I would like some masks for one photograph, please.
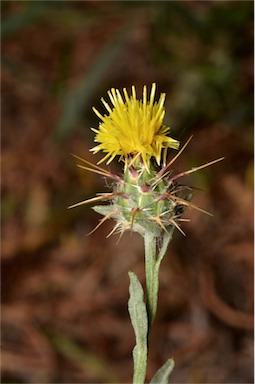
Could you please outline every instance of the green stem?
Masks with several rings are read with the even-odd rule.
[[[147,302],[148,326],[148,340],[151,329],[154,320],[156,315],[158,298],[159,280],[159,270],[160,264],[165,254],[173,233],[174,228],[173,227],[169,233],[164,233],[161,247],[157,256],[157,246],[156,242],[157,240],[155,236],[149,232],[145,233],[144,241],[145,245],[145,266],[146,280]]]
[[[139,281],[133,273],[129,273],[131,281],[130,292],[129,309],[132,322],[136,336],[136,345],[133,351],[134,363],[134,369],[133,384],[143,384],[146,376],[147,360],[149,338],[153,322],[154,321],[157,309],[159,281],[159,270],[160,264],[165,254],[170,241],[172,237],[173,229],[168,233],[164,233],[161,246],[157,255],[157,237],[150,232],[146,232],[144,237],[145,251],[145,263],[146,285],[147,300],[146,301],[146,309],[143,299],[143,291]]]
[[[156,238],[151,232],[146,232],[144,237],[145,251],[145,263],[146,285],[147,300],[146,303],[147,307],[148,323],[148,339],[150,333],[151,327],[156,314],[157,304],[158,283],[156,263],[157,259],[156,254]]]
[[[135,359],[134,357],[134,361],[136,358],[137,364],[134,364],[134,371],[133,380],[133,384],[144,384],[146,374],[147,362],[147,357],[148,353],[147,348],[143,348],[143,349],[139,351],[139,354],[137,350],[133,351],[137,354]]]

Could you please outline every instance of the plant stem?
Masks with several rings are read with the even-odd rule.
[[[158,238],[152,233],[148,231],[146,232],[144,237],[145,251],[145,260],[146,290],[147,295],[146,304],[146,308],[143,299],[143,289],[137,277],[131,272],[129,274],[131,283],[130,284],[130,291],[129,310],[136,337],[136,345],[133,351],[134,365],[134,369],[133,384],[143,384],[146,376],[147,358],[151,328],[156,314],[157,308],[159,281],[159,270],[160,264],[165,254],[173,233],[173,227],[169,233],[165,233],[162,237],[162,243],[159,251],[157,245]],[[169,362],[167,366],[168,369]]]
[[[146,301],[148,321],[148,340],[152,324],[156,314],[157,303],[158,283],[156,263],[156,237],[151,233],[147,231],[144,238],[145,250],[145,265],[146,281],[146,285],[147,301]]]
[[[162,241],[162,245],[157,256],[157,239],[152,233],[148,232],[145,233],[144,241],[145,247],[145,264],[146,282],[147,300],[146,304],[147,306],[148,326],[148,342],[152,325],[156,315],[158,298],[159,280],[159,270],[160,264],[165,254],[170,241],[171,241],[174,228],[173,226],[169,233],[164,233]]]

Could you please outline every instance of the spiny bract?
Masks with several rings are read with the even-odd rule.
[[[183,213],[186,200],[191,199],[191,194],[187,187],[179,186],[166,174],[161,175],[151,164],[149,173],[146,169],[144,165],[137,159],[126,171],[123,178],[116,181],[113,195],[109,197],[110,205],[97,206],[92,209],[108,218],[113,218],[117,221],[112,233],[116,231],[122,234],[127,229],[139,232],[143,237],[146,230],[149,231],[156,237],[160,237],[164,232],[168,232],[170,227],[175,226],[183,233],[177,222]],[[185,200],[180,196],[184,194]]]

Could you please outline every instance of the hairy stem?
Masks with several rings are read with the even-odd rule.
[[[145,266],[146,280],[147,302],[148,328],[148,341],[152,325],[156,315],[158,298],[159,280],[159,270],[160,264],[167,250],[168,245],[172,238],[174,226],[169,233],[164,233],[160,250],[157,255],[157,239],[152,233],[148,232],[145,233],[144,241],[145,245]]]
[[[157,271],[158,269],[156,266],[157,257],[156,256],[156,238],[151,232],[146,232],[144,237],[145,249],[145,265],[146,281],[146,285],[147,301],[146,301],[148,321],[148,339],[150,333],[151,327],[156,314],[157,305],[158,285]]]

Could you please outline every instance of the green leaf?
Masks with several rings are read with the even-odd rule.
[[[134,367],[134,371],[133,384],[140,384],[144,383],[145,378],[146,374],[147,358],[147,344],[148,326],[148,322],[146,308],[143,298],[143,289],[137,277],[133,272],[129,272],[130,282],[129,293],[130,291],[130,298],[128,303],[128,307],[131,319],[132,324],[135,332],[136,340],[136,345],[133,351]]]
[[[169,382],[169,377],[174,367],[174,360],[172,359],[168,359],[164,365],[158,370],[152,379],[150,384],[168,384]]]

